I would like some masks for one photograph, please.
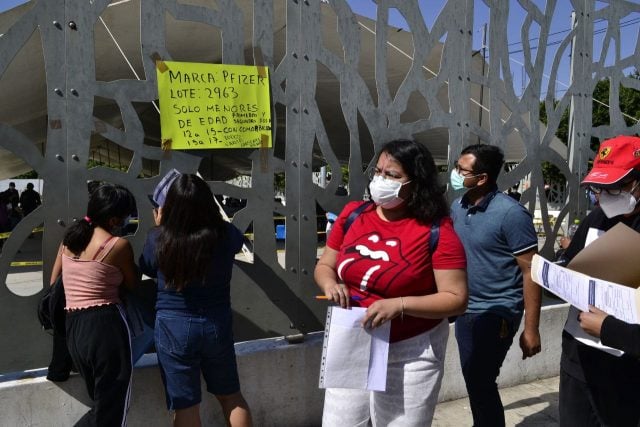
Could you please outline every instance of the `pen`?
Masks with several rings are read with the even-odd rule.
[[[356,295],[351,295],[350,298],[351,300],[356,301],[360,301],[364,298],[363,297]],[[320,300],[327,300],[328,298],[327,296],[323,295],[319,295],[315,296],[315,299]]]

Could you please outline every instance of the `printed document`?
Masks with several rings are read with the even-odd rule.
[[[569,312],[565,329],[575,338],[584,344],[620,357],[623,353],[619,350],[603,345],[599,339],[588,334],[582,330],[577,319],[579,311],[588,311],[588,306],[592,305],[628,323],[640,323],[638,315],[640,302],[640,297],[636,289],[586,275],[555,264],[535,254],[532,264],[531,272],[533,281],[549,291],[572,305]]]
[[[582,311],[588,311],[588,305],[592,305],[628,323],[639,323],[636,299],[636,289],[585,275],[557,265],[535,254],[532,264],[532,278],[538,284]]]

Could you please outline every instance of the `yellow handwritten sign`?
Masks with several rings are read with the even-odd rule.
[[[269,92],[269,80],[268,67],[221,64],[190,63],[166,61],[156,61],[161,121],[161,135],[163,147],[174,149],[252,148],[272,147],[271,106]]]

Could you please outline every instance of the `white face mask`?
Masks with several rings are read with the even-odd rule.
[[[633,191],[627,192],[623,191],[617,195],[610,195],[607,191],[602,191],[599,196],[599,204],[605,214],[609,218],[613,218],[617,216],[631,213],[636,207],[638,200],[631,194]]]
[[[408,184],[410,181],[403,183],[389,179],[384,178],[382,175],[377,175],[373,177],[369,187],[371,198],[377,205],[387,209],[392,209],[400,205],[405,200],[398,196],[403,184]]]

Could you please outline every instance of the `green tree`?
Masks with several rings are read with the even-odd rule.
[[[604,79],[597,82],[593,92],[592,125],[594,127],[610,125],[609,103],[610,83],[609,79]],[[640,91],[635,89],[620,85],[619,92],[619,98],[620,108],[627,126],[631,126],[637,122],[640,117]],[[566,180],[557,167],[549,162],[543,162],[542,169],[545,182],[555,182],[564,184]],[[568,109],[564,111],[555,135],[566,145],[569,137],[569,112]],[[547,120],[546,106],[544,102],[540,102],[540,119],[546,126]],[[591,137],[591,149],[595,151],[598,147],[599,143],[598,139]],[[640,72],[636,70],[627,77],[640,80]],[[553,106],[557,105],[556,101]]]
[[[541,166],[543,177],[545,183],[559,183],[562,187],[566,182],[566,178],[560,171],[560,169],[550,162],[543,161]],[[569,113],[567,108],[563,113],[555,135],[566,145],[567,145],[569,130]],[[546,125],[548,124],[546,105],[544,102],[540,102],[540,121]],[[558,102],[554,100],[554,107],[557,107]]]

